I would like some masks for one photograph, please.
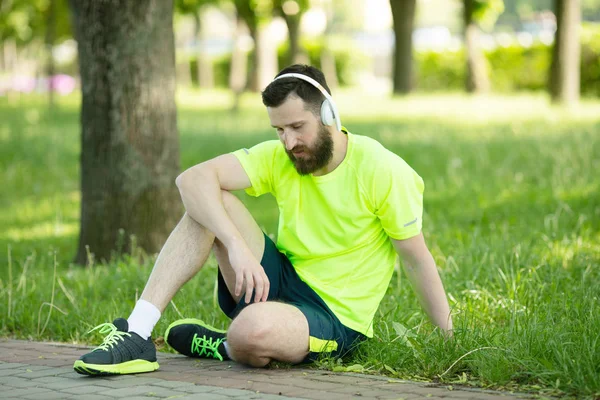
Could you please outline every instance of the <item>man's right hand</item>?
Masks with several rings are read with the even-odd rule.
[[[254,255],[247,246],[237,246],[228,250],[230,264],[236,275],[236,283],[234,292],[236,297],[240,296],[245,286],[245,301],[248,305],[252,300],[252,292],[255,291],[255,302],[266,301],[269,293],[270,283],[262,265],[256,259]]]

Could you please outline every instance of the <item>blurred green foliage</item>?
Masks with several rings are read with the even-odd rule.
[[[541,43],[537,43],[529,47],[524,47],[516,44],[505,47],[499,47],[486,53],[492,87],[495,92],[508,92],[517,90],[544,90],[547,85],[551,61],[551,47]],[[417,87],[424,91],[433,91],[462,90],[464,86],[466,65],[464,51],[432,52],[418,52],[415,57],[417,76]],[[584,24],[581,37],[581,91],[582,95],[600,96],[600,25]]]
[[[583,94],[600,96],[600,26],[584,24],[581,33],[582,46],[581,53],[581,90]]]
[[[71,24],[67,0],[13,0],[11,1],[0,1],[0,42],[9,39],[14,39],[18,45],[26,45],[37,39],[43,39],[47,33],[48,21],[51,3],[54,2],[55,38],[56,44],[72,37]]]
[[[351,51],[342,49],[341,46],[337,46],[328,48],[334,54],[338,81],[341,85],[345,85],[349,83],[351,73],[350,69],[355,66],[353,60],[356,61]],[[231,64],[231,55],[225,55],[214,60],[213,69],[216,87],[228,88],[228,83]],[[311,65],[321,68],[321,54],[325,45],[323,38],[309,40],[305,39],[301,40],[301,46],[308,56]],[[286,59],[289,48],[289,42],[285,42],[277,49],[278,64],[281,69],[287,64]],[[190,59],[190,69],[194,71],[196,67],[196,59]],[[253,49],[247,54],[249,66],[253,56]]]

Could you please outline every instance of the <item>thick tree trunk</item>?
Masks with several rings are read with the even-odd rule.
[[[139,0],[135,2],[120,0],[71,0],[78,46],[82,91],[81,123],[82,127],[81,178],[82,191],[81,210],[81,229],[76,262],[83,265],[86,261],[86,248],[100,260],[109,259],[124,236],[124,250],[128,251],[129,235],[135,235],[137,245],[149,252],[158,251],[182,214],[182,207],[174,181],[179,171],[179,150],[174,96],[175,86],[175,62],[173,28],[173,2],[168,0]]]
[[[480,31],[478,26],[473,19],[474,4],[475,0],[464,0],[463,18],[464,24],[464,29],[465,49],[467,62],[465,88],[468,93],[480,93],[489,91],[490,85],[485,57],[480,47],[479,41]]]
[[[581,20],[581,9],[579,0],[555,0],[555,12],[557,20],[557,29],[553,48],[550,81],[550,90],[552,101],[567,104],[572,104],[578,102],[580,94],[580,47],[579,32]]]
[[[416,8],[416,0],[390,0],[391,9],[393,17],[395,44],[393,59],[393,92],[396,94],[408,94],[412,89],[413,83],[412,35],[414,24],[414,20]]]

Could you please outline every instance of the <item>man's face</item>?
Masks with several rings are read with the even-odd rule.
[[[333,157],[333,140],[330,132],[311,111],[305,109],[305,102],[297,96],[289,96],[280,107],[267,107],[272,126],[276,128],[280,139],[285,148],[286,152],[299,174],[306,175],[317,171],[325,167]]]

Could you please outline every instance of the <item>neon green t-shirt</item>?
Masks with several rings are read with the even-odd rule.
[[[276,199],[280,214],[279,218],[277,248],[288,257],[299,275],[325,302],[343,324],[369,337],[373,335],[372,320],[389,284],[397,255],[389,238],[405,239],[418,235],[422,227],[422,210],[423,180],[406,162],[372,138],[348,133],[347,153],[341,164],[330,173],[320,176],[298,174],[280,142],[276,140],[261,143],[249,149],[242,149],[233,153],[239,160],[253,185],[245,191],[254,197],[271,192]]]

